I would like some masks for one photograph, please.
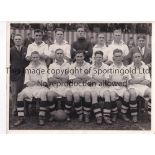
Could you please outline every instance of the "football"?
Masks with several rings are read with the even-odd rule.
[[[65,121],[67,119],[67,115],[65,111],[63,110],[59,110],[55,111],[54,115],[54,119],[57,121]]]

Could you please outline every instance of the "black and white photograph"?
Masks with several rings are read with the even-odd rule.
[[[8,27],[7,62],[10,62],[7,66],[7,73],[8,79],[7,83],[8,93],[8,130],[38,130],[46,130],[50,131],[55,130],[113,130],[132,130],[151,131],[151,93],[152,43],[152,23],[132,22],[128,23],[124,22],[107,23],[103,22],[77,22],[73,23],[59,22],[9,22]]]

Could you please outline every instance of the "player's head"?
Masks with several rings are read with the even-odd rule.
[[[110,40],[106,41],[106,46],[108,47],[111,43],[112,41],[109,39]]]
[[[76,51],[76,53],[75,58],[77,63],[82,63],[84,60],[84,51],[83,50],[80,50]]]
[[[129,40],[127,44],[129,49],[131,49],[131,48],[135,47],[135,45],[134,40]]]
[[[81,25],[79,27],[78,25],[77,32],[77,38],[85,38],[86,32],[85,27]]]
[[[137,43],[139,47],[143,48],[145,45],[146,38],[145,35],[141,34],[137,36]]]
[[[21,34],[15,34],[14,39],[15,46],[21,46],[23,42],[23,39]]]
[[[29,38],[33,37],[32,36],[32,35],[29,31],[27,34],[28,39]]]
[[[47,31],[47,36],[48,38],[52,38],[53,34],[54,33],[50,30]]]
[[[57,49],[55,52],[55,57],[57,61],[62,61],[64,58],[64,51],[61,49]]]
[[[137,51],[133,53],[133,62],[136,63],[140,63],[142,59],[142,54],[138,51]]]
[[[43,31],[39,29],[36,29],[34,32],[34,38],[36,43],[41,43],[42,41],[43,35]]]
[[[37,51],[33,51],[31,54],[31,60],[34,64],[35,63],[39,62],[40,58],[39,52]]]
[[[105,42],[105,38],[104,33],[99,33],[97,36],[97,43],[100,44],[104,44]]]
[[[95,58],[94,56],[95,62],[96,63],[102,63],[103,61],[103,52],[101,51],[96,51],[95,54]]]
[[[55,31],[55,37],[56,41],[57,41],[60,42],[58,41],[63,41],[64,37],[64,30],[61,28],[56,28]]]
[[[12,32],[10,37],[13,39],[14,39],[15,33],[16,32]]]
[[[123,61],[123,53],[121,49],[115,49],[113,52],[113,60],[115,63],[119,63]]]
[[[120,28],[115,28],[113,32],[113,37],[115,42],[118,43],[119,43],[122,37],[122,32]]]

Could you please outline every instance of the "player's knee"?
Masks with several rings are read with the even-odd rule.
[[[116,99],[116,93],[115,92],[111,92],[110,94],[111,98],[111,101],[115,101]]]
[[[87,90],[84,94],[85,101],[90,102],[91,98],[91,93],[88,91]]]
[[[41,96],[46,97],[47,96],[47,92],[46,91],[42,91],[41,94]]]
[[[71,91],[67,91],[66,94],[66,96],[67,100],[72,101],[72,92]]]
[[[17,101],[19,101],[23,100],[24,96],[24,92],[19,92],[21,93],[18,93],[17,97]]]
[[[129,89],[130,100],[136,100],[136,93],[135,89]]]
[[[40,97],[42,101],[46,101],[47,99],[47,93],[45,92],[41,92],[41,93]]]
[[[71,91],[67,91],[66,94],[66,96],[72,96],[72,92]]]
[[[91,97],[93,98],[97,98],[97,96],[98,96],[96,91],[91,91]]]
[[[91,93],[89,91],[85,91],[84,94],[85,96],[89,96],[90,98]]]
[[[129,101],[130,95],[128,91],[125,91],[124,94],[124,99],[127,103]]]
[[[145,90],[145,92],[144,96],[147,97],[151,98],[151,89],[149,88]]]
[[[110,92],[108,91],[106,91],[103,93],[103,97],[105,98],[105,101],[110,101]]]
[[[91,94],[92,104],[99,102],[98,101],[98,95],[96,94]]]
[[[48,91],[50,92],[47,92],[47,97],[48,101],[53,101],[54,97],[54,93],[52,91]]]
[[[73,94],[74,102],[79,102],[80,100],[80,94],[79,93],[75,93]]]

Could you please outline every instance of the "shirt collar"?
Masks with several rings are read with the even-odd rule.
[[[105,43],[103,47],[102,45],[102,47],[97,44],[93,47],[96,48],[106,48],[106,47]]]
[[[145,48],[145,46],[141,48],[139,45],[138,47],[140,51],[141,49],[144,50]]]
[[[83,66],[87,65],[86,64],[85,60],[82,65]],[[76,62],[75,61],[75,66],[78,66],[79,67]]]
[[[23,46],[21,45],[22,46],[17,47],[19,46],[15,46],[18,51],[18,48],[20,48],[20,50],[21,50]]]
[[[29,66],[32,68],[37,68],[38,68],[41,64],[40,60],[39,63],[37,67],[36,66],[34,67],[33,62],[30,62]]]
[[[37,42],[34,42],[34,45],[37,46],[41,46],[45,45],[45,42],[43,40],[42,43],[39,45],[35,43]]]
[[[65,45],[63,44],[68,44],[68,42],[64,40],[63,40],[62,44]],[[58,44],[56,40],[54,40],[54,44]]]
[[[55,64],[56,64],[60,66],[65,65],[66,62],[65,61],[64,59],[62,65],[60,65],[58,64],[57,60],[55,60]]]
[[[102,66],[103,68],[105,64],[103,62],[101,66],[99,67],[101,68]],[[97,68],[96,67],[95,64],[94,62],[93,67]]]
[[[117,67],[118,68],[118,66],[116,66],[113,62],[112,67]],[[122,64],[119,68],[120,68],[124,67],[123,62]]]
[[[146,64],[142,61],[141,60],[142,65],[139,67],[144,67],[145,65]],[[135,67],[134,62],[132,62],[131,65],[133,67]]]
[[[121,45],[125,44],[123,40],[120,40],[120,43],[117,45]],[[115,44],[117,43],[114,43],[114,39],[111,44]]]
[[[86,41],[86,38],[84,37],[81,38],[81,37],[76,40],[81,41]]]

